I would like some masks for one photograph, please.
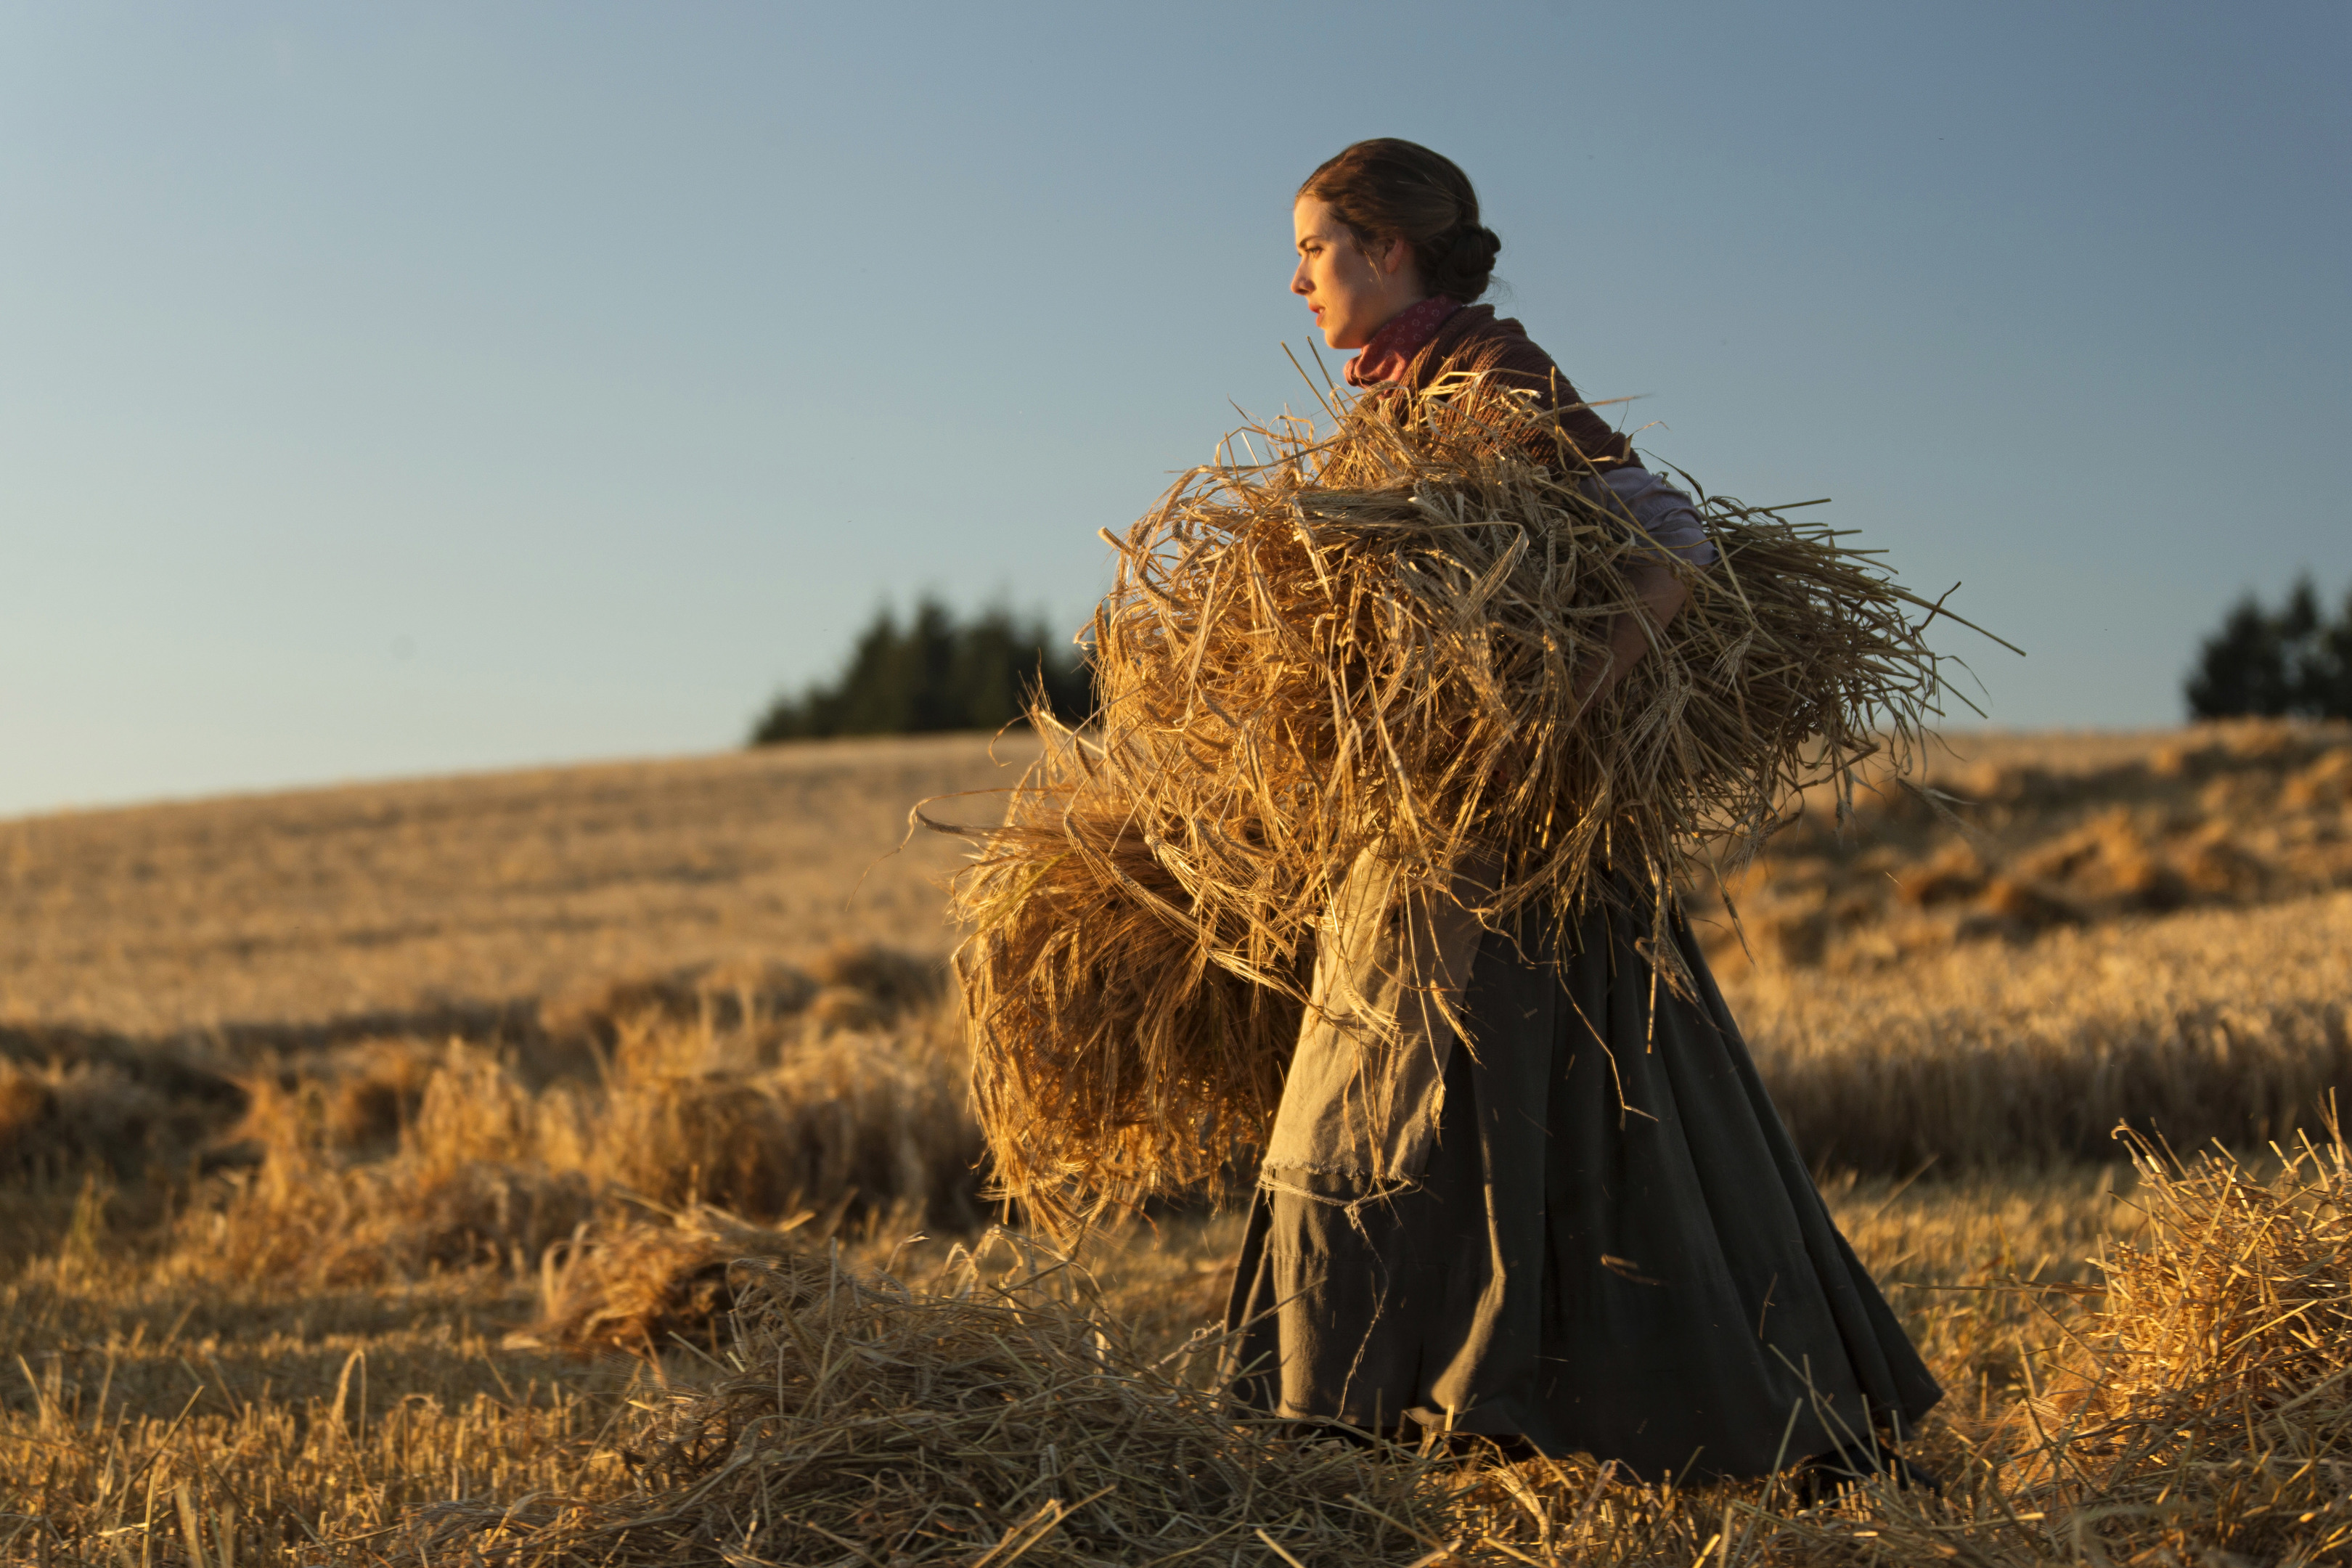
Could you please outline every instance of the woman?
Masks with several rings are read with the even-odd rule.
[[[1243,1397],[1277,1415],[1408,1435],[1425,1427],[1490,1436],[1555,1456],[1585,1451],[1644,1475],[1757,1475],[1796,1460],[1850,1469],[1908,1430],[1941,1392],[1828,1215],[1764,1090],[1685,922],[1671,922],[1693,994],[1652,983],[1642,910],[1599,898],[1496,934],[1428,902],[1393,914],[1381,868],[1366,861],[1348,879],[1318,956],[1317,991],[1259,1178],[1229,1310]],[[1413,143],[1382,139],[1349,147],[1303,184],[1293,210],[1299,261],[1293,280],[1331,347],[1361,350],[1346,369],[1354,386],[1421,388],[1466,369],[1535,391],[1575,449],[1547,456],[1619,496],[1655,545],[1702,567],[1713,559],[1686,499],[1654,478],[1516,323],[1478,304],[1499,247],[1459,168]],[[1331,995],[1382,962],[1374,949],[1425,933],[1416,963],[1453,1006],[1412,1008],[1413,985],[1388,989],[1429,1080],[1366,1098],[1346,1087],[1378,1045],[1353,1036]],[[1628,614],[1612,629],[1610,658],[1587,676],[1596,695],[1643,658],[1652,631]],[[1671,620],[1686,595],[1674,569],[1652,561],[1634,583],[1654,626]],[[1352,1161],[1328,1131],[1351,1118],[1375,1159]],[[1357,1100],[1404,1108],[1368,1132]],[[1576,921],[1567,960],[1551,963],[1559,919]]]

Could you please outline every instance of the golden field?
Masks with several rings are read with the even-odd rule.
[[[931,834],[906,840],[908,806],[923,797],[1003,785],[1034,750],[1017,735],[827,742],[666,763],[584,766],[50,816],[0,825],[0,1018],[73,1023],[143,1036],[505,1004],[613,977],[689,963],[798,958],[843,940],[875,940],[929,952],[948,943],[936,879],[955,859],[951,842]]]
[[[917,799],[1003,785],[1030,753],[1019,739],[891,740],[46,816],[0,825],[0,1559],[102,1563],[645,1561],[998,1564],[1103,1562],[2322,1562],[2352,1552],[2345,1186],[2315,1111],[2352,1074],[2352,735],[2325,728],[2250,725],[2144,735],[1964,737],[1930,760],[1929,788],[1870,797],[1841,837],[1816,807],[1733,888],[1747,942],[1693,890],[1726,989],[1839,1217],[1952,1391],[1919,1456],[1947,1488],[1803,1499],[1784,1487],[1634,1488],[1582,1465],[1446,1464],[1236,1433],[1194,1397],[1234,1237],[1230,1215],[1175,1211],[1090,1244],[1086,1276],[1024,1266],[1012,1239],[983,1245],[958,1019],[938,985],[950,840],[906,831]],[[2126,1120],[2189,1152],[2219,1138],[2248,1166],[2135,1167],[2110,1131]],[[2321,1151],[2291,1168],[2263,1151],[2308,1131]],[[992,1414],[982,1439],[952,1424],[978,1398]]]

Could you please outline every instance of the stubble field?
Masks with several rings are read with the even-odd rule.
[[[1693,889],[1725,987],[1842,1223],[1951,1391],[1920,1452],[1947,1487],[1804,1499],[1781,1487],[1639,1488],[1587,1465],[1445,1464],[1240,1433],[1196,1395],[1207,1357],[1183,1349],[1220,1310],[1234,1222],[1203,1207],[1094,1239],[1075,1273],[988,1241],[937,886],[958,847],[907,827],[914,801],[1010,783],[1026,747],[965,737],[876,742],[60,816],[0,824],[0,1558],[113,1563],[590,1561],[853,1563],[1808,1561],[2330,1561],[2352,1540],[2343,1338],[2352,1333],[2340,1164],[2279,1165],[2352,1071],[2352,737],[2337,730],[2256,725],[2137,736],[1973,736],[1935,759],[1927,782],[1953,799],[1871,795],[1842,836],[1815,809],[1734,892],[1746,942]],[[2218,1138],[2252,1163],[2189,1173],[2131,1165],[2119,1121],[2193,1151]],[[986,1411],[985,1440],[950,1427]]]

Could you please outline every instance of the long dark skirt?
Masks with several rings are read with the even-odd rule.
[[[1328,1179],[1281,1172],[1283,1191],[1255,1194],[1229,1310],[1242,1396],[1267,1411],[1386,1431],[1411,1420],[1463,1432],[1520,1437],[1547,1454],[1615,1458],[1640,1475],[1749,1475],[1907,1428],[1942,1393],[1837,1228],[1775,1111],[1689,931],[1677,921],[1675,937],[1698,984],[1696,1003],[1653,983],[1633,917],[1595,905],[1580,917],[1575,957],[1554,966],[1549,930],[1484,938],[1464,1006],[1475,1047],[1452,1052],[1436,1150],[1420,1187],[1353,1205]]]

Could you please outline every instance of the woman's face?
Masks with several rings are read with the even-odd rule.
[[[1299,258],[1290,289],[1306,300],[1329,347],[1360,350],[1395,314],[1426,296],[1412,260],[1411,247],[1402,240],[1391,241],[1378,256],[1369,255],[1322,200],[1306,195],[1294,206],[1295,237]]]

